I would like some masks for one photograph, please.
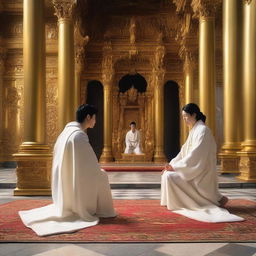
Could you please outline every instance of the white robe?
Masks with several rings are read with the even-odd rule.
[[[125,140],[126,144],[125,152],[123,153],[127,154],[131,154],[133,153],[138,154],[142,154],[140,147],[140,132],[137,130],[136,129],[133,133],[131,129],[130,131],[127,132]]]
[[[186,141],[178,155],[173,159],[171,160],[170,165],[173,167],[174,171],[165,171],[162,176],[161,183],[161,205],[167,206],[168,209],[185,216],[199,221],[208,222],[223,222],[242,221],[243,218],[231,214],[225,209],[219,207],[219,201],[222,197],[218,189],[218,185],[216,167],[216,144],[213,136],[209,128],[201,121],[197,121],[193,128],[192,128]]]
[[[20,211],[19,214],[24,224],[28,227],[35,231],[37,235],[42,236],[60,233],[69,233],[84,228],[96,225],[99,221],[99,217],[112,217],[116,216],[113,206],[112,197],[107,175],[104,170],[101,170],[94,152],[89,143],[88,136],[81,128],[79,122],[72,122],[67,124],[65,128],[58,138],[54,148],[54,152],[52,170],[52,190],[53,204],[47,206],[26,211]]]

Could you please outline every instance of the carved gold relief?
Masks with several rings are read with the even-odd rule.
[[[4,161],[13,161],[12,154],[18,151],[18,148],[21,142],[21,138],[24,125],[24,117],[23,108],[24,104],[23,93],[23,63],[21,55],[13,54],[6,56],[6,68],[4,73],[3,82],[4,80],[3,87],[3,144],[4,148],[3,155]]]
[[[244,0],[245,3],[249,5],[252,1],[253,0]]]
[[[55,23],[47,23],[46,26],[46,39],[51,40],[58,40],[58,31],[57,24]]]
[[[50,70],[47,72],[46,87],[46,134],[47,132],[46,140],[47,144],[52,148],[55,142],[58,135],[57,119],[58,115],[57,107],[58,103],[57,99],[57,71],[55,68],[54,70]],[[54,76],[52,77],[50,76],[50,72],[54,72]]]
[[[58,18],[59,19],[71,19],[72,17],[72,13],[74,6],[74,5],[76,2],[76,0],[52,0],[52,2],[54,6],[55,10],[55,14]]]
[[[193,9],[195,17],[214,17],[216,12],[217,7],[222,3],[222,0],[214,0],[216,1],[208,0],[192,0],[191,6]]]
[[[41,154],[37,159],[35,154],[34,156],[34,160],[32,155],[25,160],[23,156],[20,160],[16,155],[17,165],[16,173],[17,175],[17,180],[18,180],[16,189],[14,191],[14,195],[51,195],[51,159],[49,155],[45,155]]]
[[[239,166],[240,176],[237,178],[244,180],[254,182],[256,182],[256,154],[250,153],[241,153],[240,155],[240,159]]]
[[[219,158],[221,159],[221,169],[220,167],[221,173],[239,173],[239,156],[235,156],[235,152],[232,154],[234,155],[222,153],[219,154]]]

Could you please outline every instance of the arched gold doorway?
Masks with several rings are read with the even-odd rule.
[[[112,144],[115,161],[120,162],[148,161],[151,162],[153,155],[153,136],[152,138],[153,131],[152,108],[152,99],[153,95],[149,92],[147,81],[142,75],[136,72],[132,74],[126,74],[118,81],[118,85],[115,89],[113,99],[113,142]],[[130,121],[135,121],[137,124],[137,128],[140,132],[141,136],[141,148],[144,155],[136,156],[129,156],[123,154],[125,147],[125,136],[129,128]]]

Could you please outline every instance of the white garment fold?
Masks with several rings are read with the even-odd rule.
[[[70,122],[65,128],[58,138],[54,148],[54,153],[52,171],[52,190],[53,204],[47,206],[26,211],[20,211],[19,214],[24,224],[36,232],[40,236],[73,232],[80,229],[96,225],[99,221],[99,217],[112,217],[116,216],[113,206],[112,197],[107,175],[105,171],[101,170],[94,152],[89,143],[88,136],[81,128],[79,123],[75,122]]]
[[[185,216],[199,221],[208,222],[222,222],[243,221],[244,219],[238,216],[231,214],[225,209],[219,207],[219,202],[222,197],[223,196],[219,193],[216,166],[216,144],[209,128],[201,121],[198,121],[191,130],[187,140],[179,153],[170,163],[175,171],[174,172],[166,171],[163,174],[161,180],[161,205],[167,206],[168,209]]]

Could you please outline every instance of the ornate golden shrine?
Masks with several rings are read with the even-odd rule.
[[[152,112],[152,104],[153,96],[151,92],[140,93],[132,86],[129,90],[124,93],[116,91],[113,96],[113,106],[115,110],[114,115],[116,118],[113,124],[113,133],[112,140],[113,156],[117,162],[132,161],[152,161],[154,148],[154,142]],[[125,137],[128,130],[131,121],[135,121],[137,125],[137,129],[140,131],[141,137],[141,142],[140,146],[143,153],[144,154],[139,156],[127,155],[123,154],[125,147]]]

